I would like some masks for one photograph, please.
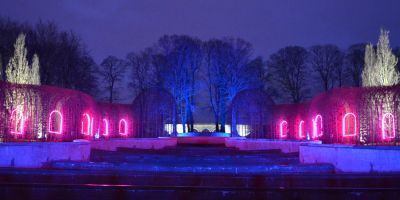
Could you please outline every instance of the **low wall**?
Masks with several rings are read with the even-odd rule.
[[[7,167],[30,168],[35,168],[42,167],[45,163],[53,161],[67,160],[76,161],[88,161],[90,156],[90,142],[82,140],[71,142],[36,142],[14,143],[0,143],[0,167]]]
[[[167,147],[176,146],[177,144],[177,139],[175,138],[161,137],[159,138],[136,138],[116,139],[92,141],[91,142],[91,148],[94,149],[112,151],[116,151],[118,147],[119,148],[121,147],[126,148],[147,149],[161,149]]]
[[[322,142],[320,141],[306,141],[284,140],[262,139],[256,139],[234,138],[226,138],[225,141],[225,146],[227,147],[231,147],[236,148],[240,150],[266,150],[279,149],[284,153],[292,153],[299,152],[299,149],[300,145],[313,143],[314,144],[319,144]]]
[[[365,147],[361,146],[343,145],[334,145],[324,144],[318,145],[310,144],[300,146],[300,153],[299,157],[301,163],[309,164],[320,163],[329,163],[335,166],[336,172],[363,172],[361,173],[370,172],[400,172],[400,147],[380,146],[369,146]]]
[[[188,144],[207,145],[216,145],[220,144],[221,145],[225,144],[225,139],[226,137],[208,136],[195,136],[193,137],[177,137],[178,143],[181,144]]]

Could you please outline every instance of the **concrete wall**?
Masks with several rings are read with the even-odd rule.
[[[91,141],[91,148],[96,149],[102,150],[115,151],[120,147],[128,148],[147,149],[161,149],[167,147],[176,146],[177,144],[177,140],[176,138],[172,138],[164,137],[166,138],[159,137],[161,138],[135,138],[117,139],[103,140],[95,141]]]
[[[196,136],[194,137],[177,137],[179,145],[180,144],[195,144],[212,145],[216,145],[220,144],[221,145],[225,144],[225,137],[204,136],[202,136],[196,137]]]
[[[254,139],[234,138],[226,138],[225,141],[225,146],[228,147],[232,147],[236,148],[240,150],[264,150],[279,149],[284,153],[290,153],[299,152],[299,146],[303,144],[308,144],[310,143],[315,144],[319,144],[322,142],[320,141],[306,141],[284,140],[262,139]]]
[[[337,172],[400,172],[400,148],[398,147],[380,146],[358,147],[350,145],[331,145],[327,144],[317,145],[313,145],[309,144],[300,146],[299,158],[301,163],[309,164],[318,163],[329,163],[334,165]]]
[[[14,143],[0,143],[0,167],[8,167],[31,168],[35,168],[42,167],[45,163],[53,161],[63,160],[82,161],[88,161],[90,156],[90,143],[87,141],[80,140],[75,142],[36,142]]]

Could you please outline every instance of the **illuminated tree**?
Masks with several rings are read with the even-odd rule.
[[[40,85],[40,75],[39,66],[40,68],[39,63],[39,58],[37,54],[34,54],[32,62],[31,71],[31,80],[30,84],[36,85]]]
[[[6,73],[7,81],[11,83],[28,84],[30,81],[29,66],[27,58],[27,50],[25,46],[25,34],[21,33],[18,37],[14,45],[14,55],[10,60],[8,64],[6,69]]]
[[[381,31],[376,51],[375,51],[371,43],[366,46],[365,57],[365,67],[362,74],[363,86],[390,86],[398,84],[400,79],[400,75],[396,68],[398,60],[392,51],[389,45],[389,31],[381,30]]]
[[[6,78],[8,82],[18,84],[25,84],[40,85],[39,62],[39,57],[35,54],[32,61],[32,66],[29,65],[27,58],[27,50],[25,46],[25,34],[21,33],[18,37],[14,45],[14,54],[11,58],[7,66],[6,71]],[[19,108],[29,117],[33,119],[37,119],[36,124],[38,132],[37,131],[37,136],[42,137],[43,131],[43,126],[42,121],[40,117],[42,113],[42,107],[41,100],[39,95],[33,91],[29,91],[20,87],[19,89],[11,89],[5,91],[6,98],[5,105],[9,110],[13,110]],[[22,123],[23,119],[19,119],[21,120],[16,123]],[[32,137],[36,137],[36,135],[32,134]]]
[[[55,23],[48,21],[40,21],[35,24],[22,23],[0,16],[0,54],[2,55],[3,67],[3,80],[6,80],[5,71],[8,62],[14,54],[14,44],[16,39],[20,33],[26,33],[26,47],[28,51],[28,60],[29,64],[35,52],[40,58],[40,76],[41,84],[73,89],[82,91],[92,95],[96,95],[98,85],[96,81],[96,77],[94,72],[97,68],[96,64],[93,60],[82,41],[74,32],[61,30]]]
[[[183,132],[186,132],[186,123],[188,126],[188,131],[193,131],[194,125],[193,117],[194,103],[194,98],[196,94],[198,86],[196,75],[202,63],[202,57],[201,40],[184,35],[166,35],[160,38],[157,45],[160,51],[160,56],[159,63],[162,68],[163,75],[161,80],[162,84],[175,98],[180,119],[183,126]]]
[[[213,39],[208,41],[203,44],[203,48],[205,60],[205,74],[206,84],[209,95],[209,101],[214,114],[216,131],[225,132],[226,116],[229,106],[236,95],[243,90],[253,88],[262,88],[262,81],[264,74],[263,67],[265,67],[261,58],[251,59],[253,49],[250,43],[239,38],[224,38],[223,40]],[[236,125],[236,110],[232,106],[231,113],[232,117],[231,128],[232,136],[237,136]]]
[[[374,71],[376,60],[376,56],[374,48],[372,44],[368,44],[367,46],[366,44],[365,51],[364,62],[365,64],[364,69],[362,73],[362,80],[363,86],[374,86],[375,82],[374,81],[373,75],[374,77]]]
[[[27,84],[40,85],[39,63],[39,59],[36,53],[34,56],[32,63],[30,67],[27,58],[27,50],[25,46],[25,38],[26,38],[25,34],[21,33],[18,37],[14,45],[14,56],[10,60],[8,64],[6,69],[6,73],[7,81],[11,83],[23,84]]]

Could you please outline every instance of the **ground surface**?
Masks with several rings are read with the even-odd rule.
[[[0,191],[1,199],[118,199],[124,198],[131,199],[246,199],[381,199],[399,199],[400,193],[400,174],[334,174],[332,165],[300,165],[297,154],[284,154],[277,151],[239,151],[221,146],[195,146],[181,145],[177,147],[160,150],[146,150],[120,149],[116,152],[98,151],[93,151],[90,162],[71,162],[67,161],[50,163],[45,169],[14,169],[6,168],[0,169]]]

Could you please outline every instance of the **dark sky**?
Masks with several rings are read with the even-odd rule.
[[[187,34],[204,39],[227,36],[241,37],[251,42],[255,50],[254,54],[266,57],[278,49],[287,45],[301,45],[307,47],[314,44],[333,43],[343,48],[351,44],[361,42],[376,42],[380,27],[389,28],[392,46],[400,46],[400,0],[394,0],[245,0],[239,1],[231,0],[127,0],[5,0],[0,0],[0,15],[21,21],[36,22],[40,19],[54,21],[63,29],[71,29],[80,36],[97,62],[109,55],[124,57],[129,51],[137,51],[154,44],[162,34]]]

